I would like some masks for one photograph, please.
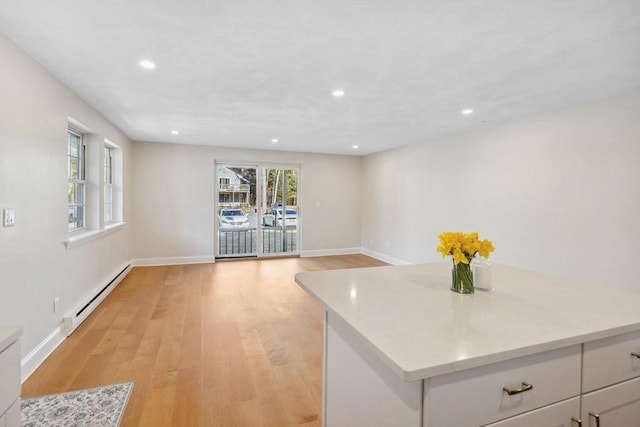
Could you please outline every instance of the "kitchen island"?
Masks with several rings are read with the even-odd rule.
[[[451,271],[450,262],[299,273],[295,281],[325,307],[323,422],[326,427],[373,426],[422,426],[433,427],[557,425],[568,426],[610,420],[610,425],[640,426],[640,294],[624,293],[502,265],[493,265],[494,291],[463,295],[449,291]],[[604,402],[615,402],[615,407],[604,407]],[[593,409],[584,403],[595,402]]]

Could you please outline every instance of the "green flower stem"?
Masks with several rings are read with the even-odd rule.
[[[452,272],[452,281],[451,290],[455,292],[465,294],[474,293],[473,275],[472,274],[470,262],[468,264],[460,263],[453,265]]]

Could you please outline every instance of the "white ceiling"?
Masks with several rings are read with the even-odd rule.
[[[558,1],[386,1],[333,1],[327,0],[305,1],[60,1],[0,0],[0,30],[134,140],[361,155],[426,140],[434,136],[581,103],[640,88],[640,1],[570,0]],[[156,70],[142,70],[137,62],[144,58],[156,62]],[[330,94],[335,88],[343,88],[347,94],[338,100]],[[476,112],[464,118],[459,111],[470,106]]]

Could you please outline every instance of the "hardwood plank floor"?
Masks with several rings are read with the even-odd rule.
[[[361,254],[329,257],[231,261],[206,264],[135,268],[94,312],[38,369],[23,385],[22,398],[125,382],[135,381],[135,386],[121,426],[252,426],[320,426],[322,391],[322,332],[323,310],[294,281],[294,273],[314,270],[376,266],[385,264]]]

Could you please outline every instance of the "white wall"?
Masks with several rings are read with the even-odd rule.
[[[6,228],[0,227],[0,325],[23,325],[22,353],[25,357],[57,329],[62,319],[75,306],[85,301],[91,291],[106,284],[128,261],[129,232],[128,227],[80,246],[67,249],[63,243],[67,238],[67,116],[72,117],[90,128],[102,142],[105,137],[122,148],[124,161],[125,209],[124,218],[129,217],[130,157],[131,142],[106,120],[17,47],[0,34],[0,208],[15,208],[16,222],[14,227]],[[60,306],[57,313],[53,313],[53,299],[60,297]]]
[[[565,110],[540,115],[523,120],[486,127],[476,131],[444,137],[366,157],[363,162],[362,246],[375,253],[409,262],[436,261],[441,259],[435,250],[438,234],[443,231],[478,231],[481,237],[492,239],[496,248],[492,260],[610,287],[640,292],[637,258],[640,245],[640,91]]]
[[[139,263],[152,262],[201,261],[212,259],[214,255],[214,214],[215,161],[272,162],[300,165],[301,169],[299,211],[300,209],[301,249],[303,254],[331,253],[357,250],[360,245],[360,215],[361,161],[360,157],[225,148],[188,145],[135,142],[133,148],[135,163],[134,177],[135,223],[133,234],[133,256]]]

